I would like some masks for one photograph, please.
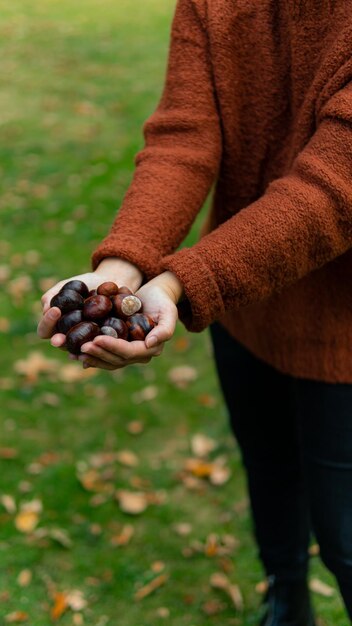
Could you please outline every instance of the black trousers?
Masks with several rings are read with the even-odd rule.
[[[306,577],[308,560],[307,551],[312,529],[320,547],[321,558],[326,566],[335,575],[349,615],[352,620],[352,384],[335,384],[296,378],[283,374],[253,355],[232,337],[217,323],[210,328],[220,383],[229,412],[232,429],[240,447],[247,478],[256,539],[259,547],[259,554],[267,574],[285,579]]]

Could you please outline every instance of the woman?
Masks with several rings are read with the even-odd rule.
[[[189,330],[198,332],[211,325],[216,361],[233,428],[241,448],[246,471],[259,554],[270,582],[264,626],[310,626],[314,624],[307,585],[307,549],[312,527],[320,546],[323,561],[336,577],[350,619],[352,615],[352,187],[352,5],[341,0],[178,0],[172,31],[168,70],[163,94],[157,109],[144,126],[146,145],[137,156],[134,178],[109,234],[93,254],[93,272],[80,276],[91,288],[108,279],[127,285],[143,299],[144,309],[159,322],[144,342],[128,343],[102,335],[85,345],[79,358],[85,367],[118,368],[136,362],[146,362],[161,353],[164,344],[173,334],[178,314]],[[212,208],[199,241],[194,247],[177,251],[214,182],[216,182]],[[63,285],[64,280],[43,296],[44,314],[39,326],[40,337],[51,337],[60,311],[49,307],[51,297]],[[50,342],[61,347],[65,337],[55,334]]]

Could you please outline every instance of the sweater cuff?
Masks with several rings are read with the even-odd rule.
[[[172,255],[167,256],[162,259],[161,266],[162,270],[168,270],[174,273],[183,285],[186,298],[178,304],[179,315],[180,319],[189,331],[196,332],[202,331],[214,321],[224,315],[225,311],[222,296],[214,276],[210,269],[204,262],[199,254],[190,248],[185,248]]]
[[[94,271],[102,260],[109,257],[117,257],[136,265],[142,272],[147,280],[150,280],[161,273],[161,263],[160,252],[152,247],[144,244],[137,245],[131,242],[121,241],[120,237],[116,237],[110,234],[96,249],[92,255],[92,267]]]

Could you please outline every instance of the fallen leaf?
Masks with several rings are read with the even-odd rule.
[[[158,388],[154,385],[150,385],[148,386],[147,386],[141,390],[132,394],[132,400],[135,404],[139,404],[145,401],[150,401],[156,398],[159,392]]]
[[[335,593],[335,589],[323,582],[316,578],[314,578],[309,581],[309,586],[310,590],[322,596],[327,597],[332,597]]]
[[[23,533],[31,533],[36,527],[39,522],[39,514],[33,511],[28,511],[22,510],[16,515],[15,520],[15,525],[18,530]]]
[[[3,447],[1,448],[0,449],[0,458],[3,459],[14,459],[18,457],[18,450],[14,448],[8,447]]]
[[[189,523],[185,522],[181,522],[173,525],[173,528],[177,534],[181,536],[185,536],[189,535],[192,531],[192,525]]]
[[[215,486],[220,486],[224,484],[229,480],[231,476],[231,472],[229,468],[218,465],[214,463],[213,469],[209,477],[210,482]]]
[[[75,612],[80,611],[86,608],[87,606],[87,602],[81,590],[73,590],[66,593],[66,601],[70,609]]]
[[[263,580],[256,584],[255,589],[256,592],[260,594],[264,594],[267,592],[269,585],[267,580]]]
[[[162,618],[168,619],[170,616],[170,610],[166,607],[159,607],[156,611],[156,616]]]
[[[1,504],[3,505],[8,514],[13,514],[15,513],[17,509],[16,504],[14,499],[11,495],[5,494],[3,494],[0,499]]]
[[[17,581],[20,587],[26,587],[31,583],[32,579],[32,574],[31,570],[27,569],[23,569],[19,574],[17,578]]]
[[[217,615],[222,612],[226,609],[226,605],[218,600],[214,599],[210,599],[203,604],[201,608],[203,612],[204,613],[209,616]]]
[[[94,368],[83,369],[80,364],[69,363],[57,368],[57,379],[63,382],[74,383],[82,381],[93,377],[97,375],[98,371]]]
[[[6,623],[22,623],[28,621],[29,617],[28,613],[27,613],[23,611],[14,611],[14,612],[7,614],[4,619]]]
[[[102,493],[112,493],[113,487],[111,483],[102,480],[100,473],[95,469],[88,469],[86,472],[78,473],[77,476],[84,489],[88,491],[92,491]]]
[[[66,594],[62,592],[55,592],[53,599],[54,603],[51,609],[50,614],[52,620],[57,621],[65,612],[69,607]]]
[[[310,556],[318,556],[320,553],[320,548],[318,544],[314,544],[310,546],[308,551]]]
[[[202,406],[204,407],[211,408],[215,406],[216,406],[217,402],[216,398],[213,396],[209,394],[203,393],[205,394],[200,394],[197,398],[198,403]]]
[[[111,537],[111,544],[115,546],[122,546],[127,545],[130,541],[134,534],[134,527],[131,525],[126,525],[122,528],[121,532]]]
[[[27,383],[37,383],[40,374],[46,374],[56,372],[60,361],[53,359],[49,359],[42,353],[38,351],[32,351],[28,354],[27,358],[16,361],[14,365],[14,368],[17,373],[25,376]]]
[[[158,573],[162,572],[165,568],[165,563],[161,561],[154,561],[151,566],[151,571],[152,569],[153,573]]]
[[[128,467],[134,467],[138,465],[139,464],[139,460],[136,454],[133,452],[129,450],[122,450],[116,453],[116,459],[119,463]]]
[[[168,375],[170,382],[180,389],[186,388],[189,384],[197,379],[198,374],[195,368],[188,365],[180,365],[182,366],[177,366],[169,370]]]
[[[168,575],[164,574],[161,574],[148,583],[137,591],[134,595],[134,600],[141,600],[143,599],[152,593],[157,589],[166,583],[168,579]]]
[[[214,464],[200,459],[190,458],[185,460],[185,469],[190,472],[195,476],[199,478],[206,478],[210,476],[214,469]]]
[[[200,433],[196,433],[191,440],[191,447],[193,454],[197,457],[203,458],[209,455],[217,446],[217,442],[206,435]]]
[[[8,318],[1,317],[0,320],[0,332],[5,333],[7,333],[10,329],[11,324]]]
[[[140,492],[133,492],[125,490],[120,490],[116,492],[116,497],[119,503],[120,511],[134,515],[142,514],[148,507],[148,503],[147,494]]]
[[[142,433],[144,429],[144,423],[139,420],[132,420],[127,424],[126,428],[129,433],[133,435],[138,435]]]
[[[238,585],[232,584],[228,578],[225,574],[221,572],[217,572],[212,575],[210,581],[211,586],[217,589],[224,591],[230,598],[233,604],[237,610],[243,610],[243,599],[242,594]]]

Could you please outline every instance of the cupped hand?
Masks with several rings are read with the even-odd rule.
[[[134,363],[148,363],[152,358],[161,354],[165,343],[173,336],[178,316],[176,304],[182,292],[182,287],[178,280],[169,272],[165,272],[139,289],[136,293],[143,303],[143,312],[156,322],[154,329],[149,333],[144,341],[137,341],[127,342],[123,340],[101,335],[96,337],[93,341],[83,345],[81,349],[82,354],[77,358],[83,362],[84,367],[97,367],[112,370],[121,368]]]
[[[83,281],[87,286],[89,290],[97,288],[101,284],[106,281],[111,281],[116,282],[118,286],[127,285],[133,292],[141,285],[143,276],[140,270],[134,265],[122,259],[116,258],[107,258],[102,261],[94,272],[85,273],[68,278],[57,283],[50,289],[44,293],[41,299],[43,310],[43,315],[39,322],[37,330],[39,337],[46,339],[51,338],[51,344],[55,347],[63,347],[65,343],[65,335],[60,333],[55,333],[55,326],[61,315],[60,310],[56,307],[50,307],[50,302],[54,295],[60,291],[64,284],[73,279]]]

